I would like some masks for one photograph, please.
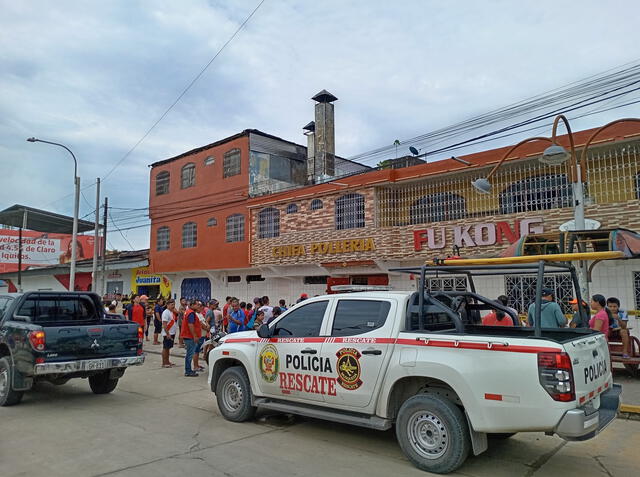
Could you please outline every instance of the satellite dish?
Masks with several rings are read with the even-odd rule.
[[[585,218],[585,230],[595,230],[600,229],[601,223],[596,220]],[[575,224],[575,220],[572,219],[566,222],[559,226],[559,230],[564,232],[577,230]]]
[[[412,154],[416,156],[419,155],[419,152],[415,147],[411,146],[410,145],[409,149]]]

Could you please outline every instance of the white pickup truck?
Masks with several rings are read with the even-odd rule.
[[[420,469],[444,474],[461,467],[470,452],[478,455],[487,448],[487,436],[508,437],[516,432],[541,431],[572,441],[592,438],[614,419],[619,406],[621,387],[613,384],[607,342],[603,334],[586,329],[548,329],[517,327],[482,326],[477,319],[483,310],[495,309],[513,313],[498,303],[474,293],[470,274],[471,291],[406,292],[384,291],[339,294],[315,297],[300,303],[258,330],[227,335],[209,355],[209,382],[223,417],[236,422],[250,420],[258,407],[383,430],[395,426],[397,438],[405,455]],[[412,270],[421,276],[419,288],[432,269]]]

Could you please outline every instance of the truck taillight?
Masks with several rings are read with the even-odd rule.
[[[34,350],[39,351],[44,351],[46,343],[45,336],[45,331],[31,331],[28,335],[29,341]]]
[[[142,327],[138,327],[138,340],[139,344],[141,344],[143,343],[144,335],[144,331]]]
[[[575,400],[575,390],[571,360],[568,354],[563,352],[546,352],[542,353],[538,353],[538,366],[540,383],[552,398],[557,401],[568,402]]]

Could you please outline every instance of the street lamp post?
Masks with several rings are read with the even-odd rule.
[[[72,234],[72,243],[70,273],[69,290],[74,292],[75,288],[76,259],[77,249],[77,241],[78,221],[79,209],[80,187],[80,178],[78,175],[78,166],[76,157],[68,147],[62,144],[39,139],[32,137],[27,139],[28,142],[40,142],[61,147],[67,150],[71,155],[74,161],[74,175],[75,195],[74,210]]]

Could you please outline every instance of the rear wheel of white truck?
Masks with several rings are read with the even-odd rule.
[[[467,458],[471,447],[468,427],[466,419],[460,408],[447,399],[434,395],[423,394],[415,396],[404,402],[399,411],[396,423],[396,433],[400,446],[404,453],[414,465],[423,470],[435,473],[449,473],[459,468]]]
[[[240,366],[235,366],[227,369],[223,372],[218,381],[216,388],[216,395],[218,407],[223,417],[228,420],[235,422],[241,422],[249,420],[253,418],[256,411],[256,407],[252,405],[252,392],[248,376],[244,368]]]

